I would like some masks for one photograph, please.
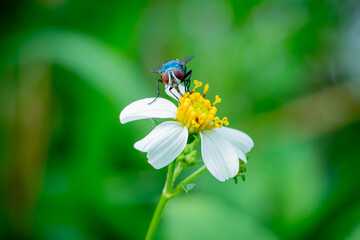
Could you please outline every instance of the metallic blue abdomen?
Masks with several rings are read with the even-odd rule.
[[[167,71],[173,69],[177,69],[181,70],[183,74],[185,74],[184,70],[183,70],[178,62],[174,60],[170,60],[172,61],[169,61],[164,64],[163,63],[162,70],[162,74]]]

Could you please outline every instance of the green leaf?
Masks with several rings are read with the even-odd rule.
[[[193,183],[187,184],[186,184],[182,182],[181,184],[186,194],[196,186],[197,185]]]

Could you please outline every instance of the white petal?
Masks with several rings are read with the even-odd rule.
[[[171,97],[177,101],[179,101],[181,96],[180,95],[176,89],[172,88],[171,93],[169,89],[170,89],[169,85],[166,85],[165,87],[165,91],[167,95]],[[185,87],[181,84],[177,85],[179,86],[179,90],[182,94],[182,96],[185,92]]]
[[[188,137],[188,132],[187,128],[180,123],[175,121],[168,121],[160,124],[154,129],[143,139],[135,143],[134,147],[139,150],[143,152],[147,152],[148,161],[154,168],[158,169],[164,167],[170,163],[182,152],[186,145]]]
[[[238,130],[226,127],[223,127],[219,128],[214,129],[229,141],[228,142],[233,146],[233,147],[237,154],[239,158],[245,162],[247,161],[246,158],[245,154],[249,152],[254,145],[254,144],[251,138],[246,134],[245,133]]]
[[[229,144],[227,140],[217,132],[213,130],[205,130],[200,132],[201,142],[201,152],[204,163],[207,168],[214,177],[221,181],[224,181],[235,176],[239,170],[239,162],[238,157],[233,147]]]
[[[172,102],[163,98],[158,98],[155,102],[151,103],[155,98],[146,98],[134,102],[125,107],[120,114],[119,118],[122,124],[132,121],[141,119],[158,118],[176,118],[177,108]]]

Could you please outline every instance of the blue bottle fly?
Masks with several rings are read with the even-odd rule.
[[[159,82],[163,82],[165,85],[165,89],[168,89],[171,94],[179,101],[179,96],[182,96],[183,94],[179,88],[184,88],[184,91],[187,92],[189,91],[190,83],[190,78],[192,74],[192,70],[187,71],[186,64],[195,57],[191,56],[180,60],[179,59],[173,60],[168,61],[161,66],[150,70],[157,73],[161,75],[161,79],[158,79],[156,83],[157,87],[157,95],[153,101],[149,104],[153,103],[160,95],[159,86]],[[172,92],[175,90],[177,92]],[[183,87],[180,85],[183,84]]]

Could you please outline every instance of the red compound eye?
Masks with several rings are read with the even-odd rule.
[[[173,70],[175,77],[182,81],[183,79],[183,72],[181,70],[177,69],[173,69]]]
[[[169,82],[169,77],[168,72],[164,72],[162,75],[162,80],[165,85],[167,85]]]

